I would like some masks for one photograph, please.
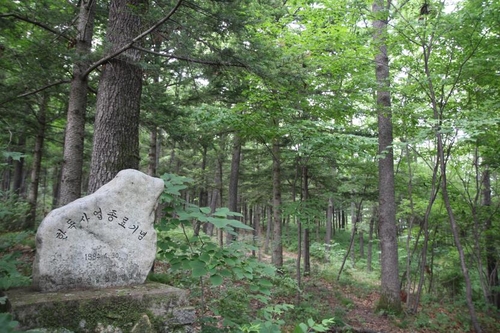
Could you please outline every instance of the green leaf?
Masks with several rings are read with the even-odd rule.
[[[224,277],[231,277],[232,275],[231,271],[227,269],[221,269],[219,272],[220,275]]]
[[[213,275],[211,276],[210,277],[210,282],[211,282],[213,286],[218,286],[222,284],[223,282],[224,281],[222,276],[218,275]]]
[[[307,325],[303,323],[298,324],[295,328],[294,333],[307,333],[308,329]]]
[[[209,207],[200,207],[200,211],[205,214],[210,214],[211,210],[211,208]]]
[[[261,279],[260,281],[259,279],[259,284],[262,286],[267,287],[271,287],[273,286],[272,282],[266,279]]]
[[[204,252],[204,254],[203,252],[199,258],[199,260],[205,262],[205,263],[209,263],[211,259],[210,255],[208,253]]]
[[[231,220],[227,220],[230,222],[226,224],[230,226],[232,226],[231,227],[248,230],[253,230],[253,228],[237,220],[233,220],[233,219]]]
[[[192,275],[194,278],[201,277],[207,274],[208,272],[208,270],[204,267],[197,267],[192,269]]]

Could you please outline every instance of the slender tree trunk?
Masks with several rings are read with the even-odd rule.
[[[208,196],[206,176],[205,174],[207,162],[207,149],[208,149],[207,145],[203,145],[201,170],[202,178],[201,187],[199,193],[199,206],[202,207],[206,207],[208,204]],[[194,224],[194,236],[198,236],[200,231],[201,223],[200,221],[195,221]],[[206,233],[206,228],[205,231]]]
[[[21,195],[23,191],[22,190],[24,182],[24,170],[25,158],[21,157],[18,159],[13,161],[14,168],[13,179],[13,186],[12,191],[17,195]],[[23,153],[25,152],[26,146],[26,138],[23,134],[18,140],[17,151]]]
[[[341,212],[341,226],[340,226],[342,230],[345,230],[346,226],[346,222],[347,220],[345,212],[345,210],[341,209],[340,214]]]
[[[5,162],[6,167],[3,172],[2,175],[2,187],[1,187],[4,192],[10,191],[11,187],[11,182],[12,174],[11,170],[13,162],[13,158],[10,156],[6,158],[4,164]]]
[[[257,256],[259,261],[263,260],[262,259],[262,219],[265,218],[265,212],[264,208],[259,205],[256,206],[255,223],[254,221],[255,235],[256,245],[258,250],[258,254]]]
[[[360,227],[359,232],[359,248],[360,258],[365,258],[364,243],[364,233],[362,229]],[[359,223],[363,222],[360,219]],[[362,220],[362,215],[360,217]]]
[[[279,140],[275,139],[272,146],[273,162],[273,221],[274,219],[273,228],[272,257],[272,263],[277,267],[282,267],[283,263],[282,234],[281,193],[281,168],[280,145]]]
[[[326,224],[325,248],[325,252],[326,260],[328,263],[330,260],[330,252],[331,248],[332,232],[334,228],[334,210],[333,199],[331,196],[328,201]]]
[[[272,209],[273,211],[272,205],[269,205],[267,208],[267,218],[266,231],[266,235],[264,247],[264,253],[267,254],[269,253],[269,245],[271,237],[272,230],[271,229],[273,216]]]
[[[309,217],[305,218],[306,224],[304,231],[303,235],[304,239],[303,246],[304,244],[304,275],[310,275],[310,227],[311,221]],[[303,208],[307,208],[309,196],[308,179],[308,167],[304,165],[302,168],[302,200]]]
[[[492,221],[489,209],[492,203],[491,192],[490,171],[488,166],[484,166],[483,177],[482,183],[483,183],[482,205],[486,209],[485,234],[487,273],[489,288],[489,302],[500,310],[500,283],[498,274],[499,266],[499,261],[496,250],[495,243],[495,238],[492,227]]]
[[[59,164],[56,164],[56,167],[54,168],[52,180],[52,198],[53,196],[52,203],[52,209],[58,208],[59,204],[60,193],[61,175],[61,169]]]
[[[158,158],[157,154],[158,148],[158,128],[154,125],[150,132],[149,152],[148,153],[148,175],[155,177],[157,173],[157,169],[158,163],[157,165]]]
[[[35,225],[37,208],[38,192],[42,159],[46,127],[46,115],[49,99],[49,95],[44,94],[39,108],[39,112],[37,116],[38,127],[33,156],[33,160],[31,172],[31,186],[28,195],[28,201],[29,209],[24,228],[30,230],[35,229]]]
[[[210,202],[211,213],[214,213],[220,205],[221,201],[221,192],[220,190],[222,182],[222,165],[221,167],[222,161],[218,158],[216,158],[216,162],[214,180],[214,188],[212,189],[211,204]],[[211,223],[205,223],[206,228],[204,230],[209,236],[213,236],[214,225]],[[220,240],[221,247],[223,242],[221,238]]]
[[[300,292],[302,285],[301,261],[302,255],[302,226],[301,217],[298,217],[297,220],[297,242],[298,240],[297,249],[296,274],[296,279],[298,288],[296,296],[296,305],[300,304],[301,297]]]
[[[378,206],[374,205],[372,211],[372,215],[370,219],[369,226],[368,244],[367,247],[368,247],[367,252],[367,269],[370,273],[372,270],[372,263],[373,243],[373,239],[375,220],[377,215],[378,215],[377,207]]]
[[[60,194],[59,204],[64,205],[79,198],[81,194],[85,128],[85,117],[87,104],[88,76],[83,76],[90,64],[91,43],[93,35],[96,0],[83,0],[78,3],[80,3],[80,9],[77,26],[76,46],[76,52],[78,56],[73,66],[73,76],[71,82],[64,143],[63,160],[61,179]]]
[[[253,213],[253,217],[251,221],[253,230],[252,231],[252,246],[253,244],[252,255],[254,257],[256,257],[256,252],[255,248],[259,247],[258,241],[259,229],[260,209],[258,205],[256,205],[249,209],[254,212]]]
[[[232,153],[231,169],[230,174],[228,194],[228,207],[230,211],[234,212],[238,212],[238,189],[239,173],[241,153],[241,144],[239,136],[235,133],[234,137]],[[227,232],[226,237],[226,243],[229,244],[234,240],[234,236]],[[236,217],[232,216],[228,218],[238,219]]]
[[[134,49],[129,49],[117,57],[109,60],[104,67],[99,84],[92,156],[89,184],[89,193],[93,193],[99,188],[114,178],[119,171],[125,169],[139,169],[139,126],[140,100],[142,88],[142,70],[138,62],[141,58],[140,52]],[[116,51],[140,33],[141,21],[138,11],[144,10],[147,4],[147,0],[112,0],[110,4],[108,28],[105,41],[110,45],[110,52]]]
[[[472,298],[472,289],[471,282],[467,267],[467,264],[465,260],[465,254],[460,239],[457,222],[456,223],[454,212],[453,212],[448,194],[446,171],[446,162],[444,158],[444,149],[442,139],[442,135],[439,131],[437,134],[438,152],[440,156],[440,166],[442,179],[441,188],[443,200],[447,211],[452,233],[459,256],[462,273],[464,277],[466,286],[466,300],[474,330],[478,333],[483,332],[479,324]]]
[[[387,28],[391,0],[375,0],[371,9],[375,18],[373,22],[374,33],[373,40],[377,50],[375,58],[377,89],[377,105],[379,140],[379,165],[379,233],[381,249],[381,294],[378,306],[381,309],[390,310],[397,313],[401,311],[400,288],[398,262],[398,246],[397,239],[395,197],[394,174],[393,139],[392,119],[390,89],[389,61],[386,43]]]
[[[159,132],[160,130],[153,119],[150,129],[150,137],[148,157],[148,175],[154,177],[157,175],[157,170],[159,162]],[[154,52],[161,52],[161,41],[155,40],[153,38],[154,42]],[[157,85],[160,81],[160,74],[153,74],[153,82]],[[155,109],[151,110],[154,118],[158,111]],[[158,66],[161,60],[156,57],[155,61]]]
[[[355,237],[357,230],[357,212],[356,205],[354,201],[352,201],[351,204],[351,239],[348,252],[350,253],[351,257],[351,265],[354,269],[355,265],[355,253],[354,249],[355,245]]]

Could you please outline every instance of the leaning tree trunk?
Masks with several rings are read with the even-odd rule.
[[[401,306],[398,261],[398,249],[396,223],[395,195],[393,153],[393,135],[391,111],[389,64],[386,41],[388,18],[391,1],[377,0],[373,3],[372,9],[375,19],[373,23],[374,32],[373,41],[377,49],[375,58],[377,89],[377,106],[379,139],[379,178],[379,233],[381,249],[381,293],[378,308],[397,312],[401,312]]]
[[[31,185],[27,200],[29,209],[25,222],[24,228],[30,230],[35,228],[36,215],[37,207],[38,191],[42,158],[46,127],[46,115],[49,99],[48,95],[44,94],[42,100],[37,117],[38,127],[34,150],[31,174]]]
[[[448,195],[446,173],[446,163],[444,155],[444,151],[442,133],[437,132],[438,153],[440,156],[440,166],[442,178],[441,188],[443,201],[447,211],[451,229],[455,244],[459,255],[461,269],[465,280],[466,288],[466,300],[474,329],[476,333],[483,332],[479,324],[472,298],[472,289],[470,277],[465,259],[465,254],[460,239],[457,222],[456,222],[454,213],[452,209],[450,200]]]
[[[95,0],[84,0],[80,2],[80,9],[77,26],[77,34],[75,44],[77,59],[74,64],[69,96],[69,102],[67,116],[67,123],[65,133],[61,182],[59,193],[59,204],[64,205],[79,198],[81,194],[85,127],[85,118],[87,103],[88,77],[84,76],[90,64],[91,45],[93,33],[96,2]]]
[[[278,267],[282,267],[283,263],[282,233],[281,200],[281,171],[280,148],[280,144],[278,139],[275,139],[272,146],[273,170],[273,229],[272,252],[272,264]]]
[[[138,63],[140,59],[140,52],[134,49],[129,49],[116,57],[111,59],[105,64],[99,85],[97,100],[97,108],[94,129],[94,140],[89,182],[89,193],[92,193],[115,177],[118,172],[123,169],[139,169],[139,128],[140,100],[142,88],[142,69]],[[110,4],[108,30],[105,38],[110,47],[110,52],[116,51],[140,33],[141,21],[138,11],[147,5],[147,0],[112,0]]]

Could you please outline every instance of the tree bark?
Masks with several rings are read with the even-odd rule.
[[[280,146],[279,139],[274,139],[272,148],[273,168],[273,230],[272,253],[272,263],[277,267],[282,267],[283,263],[282,235],[281,198],[281,167]]]
[[[310,275],[310,227],[311,221],[309,217],[305,218],[306,223],[303,234],[304,240],[303,244],[304,248],[304,275]],[[308,200],[309,196],[308,179],[308,167],[304,165],[302,168],[302,200],[303,208],[307,208]],[[302,214],[307,215],[308,214]]]
[[[492,203],[491,192],[490,171],[487,165],[484,167],[482,183],[483,183],[482,204],[486,210],[485,233],[486,254],[487,268],[487,273],[489,288],[489,302],[498,309],[500,309],[500,283],[498,275],[498,268],[499,262],[496,250],[494,232],[492,226],[491,214],[488,210]]]
[[[354,269],[355,265],[355,261],[356,261],[354,248],[355,246],[355,237],[357,230],[357,206],[356,204],[353,200],[351,203],[351,239],[348,251],[350,253],[351,259],[351,265]]]
[[[272,224],[273,215],[272,212],[272,205],[268,205],[270,206],[266,207],[267,215],[266,234],[264,246],[264,253],[267,254],[269,253],[269,245],[271,237],[272,229],[271,230]]]
[[[390,90],[389,59],[387,53],[386,39],[389,9],[391,4],[391,0],[375,0],[371,9],[375,18],[373,22],[374,33],[373,39],[376,50],[375,58],[377,89],[377,100],[379,158],[379,233],[381,249],[381,293],[378,308],[398,312],[402,310],[401,306],[398,261],[398,249],[396,223],[395,192],[394,177],[393,134]]]
[[[331,243],[333,230],[334,230],[334,211],[333,198],[329,196],[327,211],[326,222],[325,251],[325,258],[328,263],[330,259],[330,257]]]
[[[139,169],[139,128],[140,100],[142,88],[142,70],[138,63],[141,57],[140,52],[134,49],[129,49],[116,57],[111,59],[105,64],[99,86],[97,98],[97,107],[94,131],[94,139],[88,192],[92,193],[115,177],[121,169]],[[109,21],[106,40],[110,47],[109,53],[113,53],[128,43],[141,32],[141,20],[138,12],[144,10],[147,4],[147,0],[112,0],[110,4]]]
[[[82,0],[80,3],[80,10],[78,18],[77,28],[76,45],[77,60],[73,63],[73,76],[71,81],[64,144],[61,183],[59,191],[60,194],[58,203],[64,205],[78,199],[81,195],[85,128],[85,119],[87,103],[88,77],[84,75],[90,65],[91,44],[93,35],[96,0]]]
[[[361,227],[358,231],[359,241],[359,250],[360,258],[365,258],[364,243],[364,233]],[[358,223],[361,224],[362,222],[363,217],[362,210],[359,214],[359,218]],[[362,207],[359,208],[362,209]]]
[[[38,127],[33,156],[33,161],[31,171],[31,186],[27,198],[29,210],[25,222],[24,229],[32,230],[35,229],[35,225],[37,208],[38,190],[40,179],[40,174],[46,127],[46,114],[49,100],[49,96],[47,94],[43,94],[41,103],[39,107],[39,112],[37,116]]]
[[[157,165],[158,158],[157,154],[158,148],[158,128],[154,125],[150,132],[149,152],[148,153],[148,175],[153,177],[156,176],[157,172]]]

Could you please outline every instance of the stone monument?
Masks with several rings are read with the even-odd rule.
[[[163,180],[148,176],[138,171],[129,169],[119,172],[115,178],[94,193],[52,211],[42,222],[37,231],[36,240],[37,251],[33,267],[33,288],[12,289],[6,292],[13,316],[20,324],[18,329],[45,328],[47,332],[58,332],[62,328],[67,332],[119,332],[142,333],[191,332],[195,316],[195,310],[188,305],[187,291],[156,283],[144,283],[155,259],[157,235],[154,228],[155,212],[159,198],[164,188]]]
[[[38,229],[36,237],[37,249],[33,270],[33,284],[36,289],[42,291],[52,291],[82,288],[101,288],[132,285],[144,283],[155,259],[157,238],[154,228],[155,211],[159,197],[165,185],[161,179],[148,176],[136,170],[128,169],[122,171],[111,181],[103,186],[94,193],[53,211],[44,219]]]

